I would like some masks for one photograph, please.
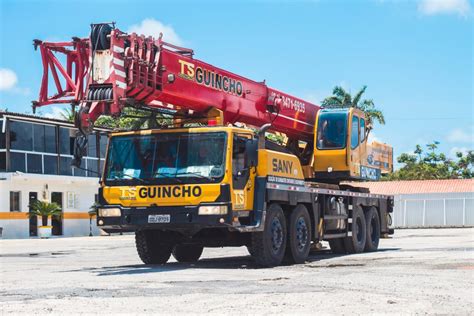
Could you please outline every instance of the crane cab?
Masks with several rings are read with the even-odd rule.
[[[374,164],[370,165],[370,153],[371,149],[367,142],[368,131],[367,126],[367,121],[363,111],[353,108],[343,109],[324,109],[320,110],[317,116],[315,127],[315,141],[313,167],[315,178],[337,182],[347,180],[376,180],[380,178],[380,169]]]

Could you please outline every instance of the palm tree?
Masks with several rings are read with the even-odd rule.
[[[61,120],[62,119],[66,121],[73,122],[74,122],[74,116],[75,114],[72,108],[70,109],[63,109],[60,113]]]
[[[42,226],[47,226],[48,224],[48,218],[51,216],[61,216],[62,214],[61,207],[56,203],[50,203],[46,201],[43,201],[37,200],[33,202],[32,202],[29,207],[30,208],[29,217],[41,216],[42,220]]]
[[[379,110],[375,108],[375,105],[372,99],[368,99],[360,100],[365,91],[368,86],[363,86],[361,90],[353,97],[343,88],[337,85],[333,90],[333,95],[324,99],[321,105],[327,108],[348,108],[353,107],[361,110],[365,112],[368,124],[367,124],[369,129],[373,126],[373,122],[376,121],[383,125],[385,121],[383,113]]]

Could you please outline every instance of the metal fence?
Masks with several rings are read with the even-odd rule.
[[[461,194],[440,194],[414,195],[401,195],[395,196],[394,220],[394,224],[396,228],[430,227],[465,227],[474,226],[474,193],[465,193]]]

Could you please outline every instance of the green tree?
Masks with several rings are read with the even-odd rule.
[[[138,109],[130,107],[123,108],[122,114],[117,118],[109,116],[101,116],[95,123],[96,126],[106,127],[114,129],[114,128],[132,130],[152,128],[158,128],[169,125],[173,122],[171,116],[154,112],[143,110]]]
[[[451,179],[462,178],[467,179],[474,178],[474,151],[470,150],[465,154],[458,152],[455,159],[450,159],[443,153],[437,153],[439,142],[434,142],[426,145],[427,151],[423,150],[422,146],[416,145],[413,154],[405,153],[401,154],[396,160],[403,165],[401,168],[393,173],[386,176],[385,180],[415,180],[438,179]]]
[[[368,123],[368,127],[371,128],[374,122],[377,122],[381,124],[385,124],[385,119],[383,113],[375,107],[374,101],[371,99],[362,99],[362,95],[365,93],[367,86],[363,86],[362,89],[357,92],[354,97],[342,87],[336,86],[333,90],[333,95],[324,99],[321,105],[327,108],[348,108],[353,107],[362,110],[366,115]]]
[[[159,128],[172,123],[171,117],[164,114],[138,109],[126,106],[119,117],[105,116],[99,117],[94,124],[96,126],[105,127],[113,129],[123,129],[132,130],[152,128]],[[74,122],[74,112],[70,109],[65,109],[60,112],[61,119],[72,122]]]
[[[60,113],[60,115],[61,119],[72,122],[74,121],[74,113],[72,109],[63,109]]]

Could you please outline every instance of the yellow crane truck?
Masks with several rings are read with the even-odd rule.
[[[301,263],[305,261],[313,244],[326,240],[335,253],[357,253],[377,250],[380,238],[393,234],[390,215],[393,210],[393,197],[375,194],[353,186],[344,181],[377,180],[383,172],[391,169],[391,147],[378,146],[376,151],[366,142],[370,130],[363,112],[354,108],[326,109],[269,87],[263,82],[256,82],[192,58],[194,51],[164,42],[159,39],[121,32],[112,24],[92,24],[91,37],[64,43],[34,42],[40,48],[45,66],[39,101],[34,101],[34,107],[61,102],[72,102],[78,106],[75,122],[80,132],[76,140],[76,166],[80,166],[81,154],[87,144],[87,135],[99,115],[118,116],[126,105],[166,115],[168,126],[146,130],[111,132],[99,193],[97,226],[107,231],[135,232],[138,255],[145,264],[165,264],[172,254],[178,262],[198,261],[205,247],[246,246],[258,265],[273,266],[283,263]],[[73,60],[70,67],[52,73],[56,83],[58,73],[66,77],[67,87],[57,87],[58,93],[48,97],[48,70],[61,66],[51,58],[56,54],[66,54],[66,61]],[[277,133],[281,141],[277,142],[268,139],[269,133]]]

